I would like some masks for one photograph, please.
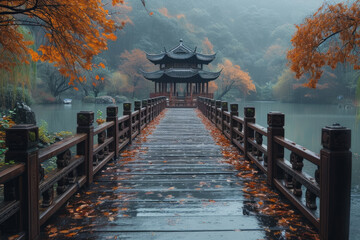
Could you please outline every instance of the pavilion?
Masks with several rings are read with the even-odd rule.
[[[179,45],[168,51],[164,48],[165,51],[158,54],[150,54],[146,53],[147,59],[156,65],[160,66],[160,70],[153,72],[146,72],[142,71],[144,78],[145,78],[155,83],[155,91],[150,94],[150,98],[161,96],[166,96],[169,100],[169,107],[196,107],[196,100],[198,96],[213,98],[213,93],[209,93],[209,82],[218,78],[221,71],[213,72],[203,70],[203,64],[207,65],[215,59],[215,54],[202,54],[196,52],[196,48],[193,50],[183,44],[183,40],[180,40]]]

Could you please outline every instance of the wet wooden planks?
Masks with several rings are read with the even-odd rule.
[[[271,232],[280,230],[270,217],[251,214],[244,206],[249,200],[244,197],[242,192],[243,184],[242,180],[236,176],[237,171],[231,165],[224,163],[220,147],[215,144],[211,136],[196,114],[195,109],[181,109],[169,109],[152,134],[136,141],[128,149],[127,154],[116,161],[107,165],[96,177],[91,187],[74,197],[58,216],[51,219],[47,228],[43,230],[42,236],[62,239],[69,236],[78,239],[206,239],[262,239],[267,237]]]

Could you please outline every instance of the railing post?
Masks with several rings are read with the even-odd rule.
[[[244,155],[246,159],[248,159],[247,154],[252,150],[252,146],[249,142],[248,144],[248,138],[250,137],[254,137],[254,130],[253,130],[248,127],[248,123],[255,123],[255,108],[253,107],[245,107],[244,110]]]
[[[115,153],[115,160],[119,155],[119,139],[118,132],[119,134],[118,113],[118,107],[116,106],[108,106],[106,110],[107,114],[106,121],[109,122],[114,122],[114,126],[113,126],[107,130],[107,133],[108,137],[114,137],[114,141],[109,145],[109,150],[110,152],[114,151]]]
[[[211,100],[211,114],[209,119],[215,124],[216,127],[216,111],[215,104],[215,100]]]
[[[94,128],[93,124],[94,118],[94,113],[91,111],[80,111],[77,115],[77,133],[86,133],[87,135],[87,140],[84,142],[78,144],[77,147],[77,154],[80,155],[84,155],[85,160],[84,173],[87,177],[87,184],[89,185],[93,180],[93,136]]]
[[[6,129],[6,144],[9,150],[7,151],[5,157],[7,163],[12,160],[16,162],[23,162],[26,166],[25,175],[21,183],[24,188],[19,191],[22,191],[20,213],[20,221],[23,221],[20,226],[8,226],[11,228],[24,226],[24,228],[27,233],[29,239],[39,239],[40,232],[39,211],[39,186],[40,176],[39,178],[40,165],[38,157],[38,150],[37,145],[39,137],[38,134],[38,126],[23,124],[14,126],[10,129]],[[4,190],[5,198],[10,197],[6,195],[7,190],[7,186],[5,183]],[[10,200],[9,198],[4,200]]]
[[[230,111],[231,109],[230,116],[230,141],[233,142],[234,136],[234,130],[233,130],[235,126],[236,125],[234,120],[233,118],[234,116],[238,116],[238,104],[230,104]]]
[[[209,119],[211,119],[211,99],[208,98],[207,101],[207,112],[206,117]]]
[[[218,129],[219,127],[218,123],[219,123],[218,117],[221,116],[221,112],[218,111],[219,108],[221,108],[221,102],[220,100],[216,100],[215,103],[215,125]]]
[[[328,126],[322,129],[322,135],[321,142],[323,147],[320,152],[320,235],[322,240],[349,240],[350,203],[351,181],[352,155],[349,150],[351,146],[351,130],[347,128],[343,127],[338,124],[334,124],[333,126]]]
[[[225,125],[224,123],[226,119],[226,117],[224,113],[226,111],[228,111],[228,102],[222,102],[221,105],[221,129],[222,133],[224,133],[224,129],[225,129],[224,125]]]
[[[137,130],[138,128],[138,134],[140,134],[141,130],[141,102],[139,101],[135,101],[134,104],[134,109],[135,111],[139,111],[139,112],[136,118],[138,121],[138,125]]]
[[[276,164],[276,158],[284,158],[284,148],[275,142],[274,139],[277,136],[284,137],[284,128],[285,114],[278,112],[269,112],[267,116],[268,129],[267,146],[267,155],[268,159],[267,172],[267,181],[271,186],[275,185],[273,180],[279,175],[279,170]]]
[[[148,116],[147,118],[148,113],[148,109],[147,100],[142,100],[142,107],[146,108],[145,109],[145,114],[144,112],[145,116],[145,125],[149,124],[148,123]]]
[[[149,97],[148,101],[149,113],[149,121],[150,123],[153,119],[153,108],[152,101]]]
[[[127,115],[129,116],[129,118],[126,122],[125,125],[126,125],[125,127],[129,126],[128,134],[129,140],[129,144],[133,143],[132,142],[132,118],[131,113],[132,115],[131,108],[131,103],[124,103],[123,106],[123,114],[124,116]]]

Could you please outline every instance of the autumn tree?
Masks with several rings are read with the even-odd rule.
[[[60,95],[64,92],[71,88],[72,87],[68,84],[69,80],[68,78],[60,74],[57,70],[52,64],[48,63],[41,63],[38,70],[39,74],[39,79],[40,77],[42,84],[38,87],[42,87],[40,86],[45,84],[44,89],[50,92],[52,96],[56,98],[57,102],[61,100]]]
[[[349,63],[353,65],[354,69],[359,70],[360,66],[358,50],[360,43],[360,33],[359,29],[360,21],[360,0],[356,0],[351,4],[340,3],[336,4],[330,4],[326,3],[318,9],[314,15],[305,19],[304,23],[296,26],[297,30],[291,40],[293,47],[288,53],[287,56],[290,61],[291,68],[296,74],[297,79],[308,73],[310,76],[308,81],[305,85],[311,88],[316,88],[318,81],[324,72],[323,67],[327,65],[335,69],[338,63]]]
[[[105,9],[105,3],[100,0],[79,0],[75,1],[65,0],[18,0],[8,1],[0,0],[0,27],[1,31],[0,40],[0,47],[1,51],[0,60],[0,69],[5,69],[9,71],[20,62],[25,63],[29,62],[29,55],[31,55],[32,60],[52,63],[59,70],[62,75],[69,78],[71,86],[76,80],[80,80],[79,75],[81,69],[90,70],[94,67],[92,61],[94,56],[107,49],[107,44],[108,40],[116,40],[115,30],[124,26],[120,23],[118,24],[111,19],[109,11]],[[44,32],[45,39],[44,44],[40,45],[35,52],[30,46],[34,43],[25,39],[18,27],[23,25],[34,27],[40,27]],[[112,6],[124,4],[124,0],[112,0]]]
[[[218,65],[219,68],[222,68],[222,72],[220,76],[220,83],[219,85],[220,89],[220,93],[217,98],[220,99],[225,95],[232,89],[235,88],[239,90],[243,93],[244,96],[248,95],[251,91],[256,91],[256,89],[249,74],[241,69],[239,65],[234,65],[229,59],[225,59],[223,63]]]
[[[140,97],[140,95],[136,95],[135,93],[143,95],[141,97],[145,96],[145,93],[149,93],[150,89],[152,89],[153,84],[149,81],[144,79],[142,74],[141,69],[145,70],[151,68],[152,64],[148,61],[144,52],[139,49],[134,49],[129,52],[127,50],[120,55],[121,63],[119,66],[119,71],[127,76],[128,84],[131,88],[132,92],[130,97],[134,98],[135,97]]]

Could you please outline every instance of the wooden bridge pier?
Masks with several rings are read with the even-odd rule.
[[[38,139],[37,126],[17,126],[7,131],[7,161],[14,160],[16,164],[10,164],[0,169],[0,183],[4,185],[4,200],[0,206],[0,226],[2,237],[8,234],[17,239],[36,239],[40,238],[109,239],[113,238],[144,239],[286,239],[286,232],[297,232],[278,224],[282,219],[275,215],[267,216],[253,210],[266,202],[260,193],[251,197],[244,188],[258,184],[265,188],[265,182],[279,191],[304,217],[310,221],[320,234],[321,239],[349,239],[350,186],[351,172],[350,130],[337,125],[322,128],[322,148],[320,156],[285,138],[283,114],[275,112],[268,114],[268,127],[256,125],[255,109],[250,107],[244,109],[244,117],[239,117],[237,104],[230,104],[230,112],[227,103],[205,98],[197,98],[198,108],[207,119],[243,153],[243,158],[229,145],[219,145],[210,134],[193,109],[169,109],[157,126],[151,125],[144,135],[135,139],[144,128],[158,117],[166,107],[166,98],[160,97],[135,103],[135,111],[131,111],[131,104],[124,104],[124,116],[117,117],[117,107],[107,107],[107,122],[95,128],[93,124],[94,116],[93,112],[80,112],[77,117],[77,134],[39,151],[36,147]],[[240,156],[235,161],[251,161],[264,173],[251,180],[237,177],[238,171],[226,162],[229,151],[231,156]],[[313,177],[303,171],[304,159],[315,165]],[[40,164],[45,164],[49,161],[56,161],[56,169],[45,173]],[[85,190],[78,192],[83,185],[87,185]],[[264,145],[263,137],[268,138]],[[41,225],[45,231],[40,233]]]

